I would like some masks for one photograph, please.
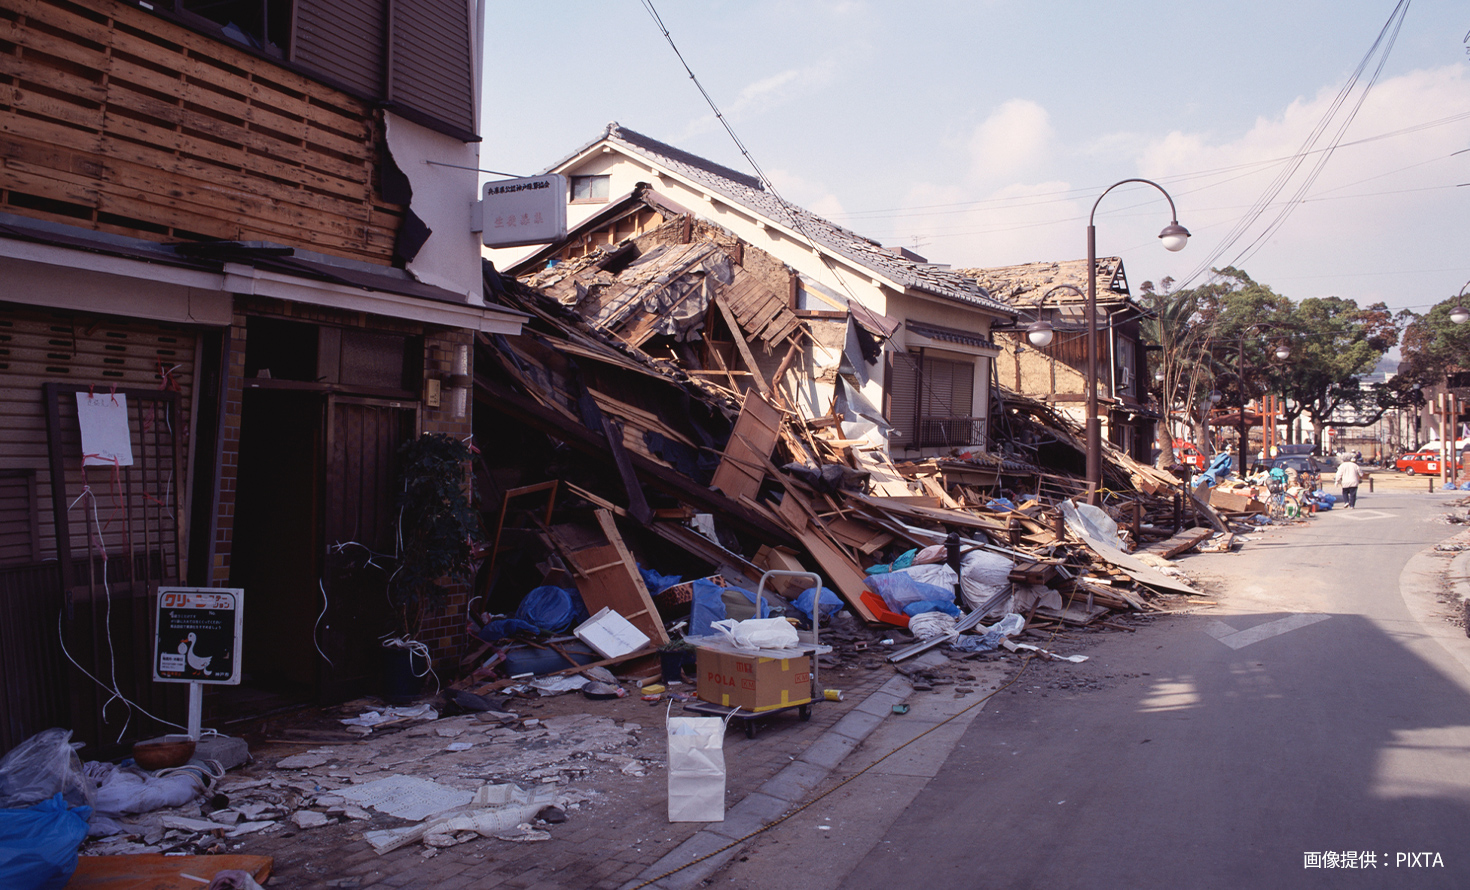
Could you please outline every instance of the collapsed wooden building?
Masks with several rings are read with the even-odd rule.
[[[868,439],[842,439],[842,405],[814,418],[799,410],[788,371],[805,366],[803,351],[821,339],[746,267],[739,244],[706,225],[704,237],[690,238],[690,220],[675,218],[641,235],[545,266],[519,281],[492,275],[487,287],[505,306],[531,315],[519,338],[481,335],[476,360],[477,440],[485,456],[477,484],[495,538],[477,591],[491,612],[510,610],[519,594],[553,578],[593,593],[588,609],[616,603],[656,643],[688,610],[687,600],[649,592],[642,569],[686,579],[717,575],[732,585],[753,589],[766,569],[814,570],[864,622],[881,621],[866,583],[867,571],[913,549],[942,544],[953,531],[966,547],[984,547],[1011,558],[1016,588],[1041,587],[1058,595],[1026,599],[1029,622],[1094,623],[1114,610],[1158,610],[1163,598],[1196,593],[1167,567],[1167,558],[1215,538],[1217,547],[1229,547],[1229,523],[1172,475],[1139,462],[1105,442],[1104,508],[1119,528],[1117,540],[1099,540],[1063,514],[1084,494],[1082,431],[1046,403],[994,386],[990,447],[958,447],[945,456],[894,463]]]

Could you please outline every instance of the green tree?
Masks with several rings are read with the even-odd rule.
[[[1390,393],[1360,386],[1357,377],[1372,371],[1379,361],[1398,341],[1398,330],[1393,316],[1382,302],[1361,309],[1354,300],[1337,297],[1307,298],[1295,307],[1292,317],[1296,333],[1290,358],[1276,366],[1273,374],[1280,388],[1294,404],[1293,410],[1305,414],[1310,420],[1319,443],[1330,417],[1343,405],[1364,409],[1378,406],[1378,417],[1388,408],[1381,405]]]
[[[1443,381],[1446,375],[1462,370],[1470,363],[1470,323],[1457,324],[1450,319],[1450,312],[1460,301],[1460,297],[1452,297],[1437,304],[1422,316],[1407,311],[1401,314],[1399,320],[1403,326],[1402,357],[1399,374],[1426,387]]]
[[[1140,303],[1146,312],[1139,326],[1145,342],[1152,346],[1150,374],[1158,381],[1161,411],[1167,419],[1156,427],[1160,466],[1165,467],[1172,463],[1172,450],[1176,418],[1182,416],[1190,431],[1190,436],[1203,453],[1208,453],[1208,444],[1203,436],[1209,403],[1204,397],[1210,390],[1211,377],[1202,373],[1201,355],[1205,329],[1201,323],[1198,296],[1190,291],[1167,293],[1172,280],[1165,278],[1163,291],[1156,290],[1150,282],[1143,282]]]

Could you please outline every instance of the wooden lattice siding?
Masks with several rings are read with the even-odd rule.
[[[154,240],[226,239],[272,241],[380,263],[389,263],[402,208],[382,202],[374,193],[376,157],[373,111],[362,101],[135,8],[101,0],[84,9],[75,4],[42,0],[0,0],[0,210]]]
[[[176,418],[146,408],[143,414],[157,439],[158,427],[178,422],[185,433],[191,420],[188,412],[193,383],[196,335],[191,331],[160,324],[28,309],[0,303],[0,468],[35,470],[36,477],[40,548],[43,558],[55,559],[56,549],[43,383],[58,381],[93,387],[101,393],[111,389],[160,390],[165,384],[159,370],[169,370],[167,386],[177,386],[182,394]],[[177,505],[186,478],[138,481],[125,498],[112,490],[105,469],[89,469],[88,481],[99,488],[99,508],[106,513],[125,502],[132,508],[141,509],[150,496]],[[73,552],[87,553],[87,517],[77,515],[71,526]],[[122,531],[116,522],[103,535],[110,546],[120,545]],[[73,461],[66,468],[72,486],[78,486],[82,471]],[[77,422],[74,396],[66,427],[73,431]],[[134,428],[135,448],[142,453],[144,430]],[[178,557],[170,552],[170,564]]]

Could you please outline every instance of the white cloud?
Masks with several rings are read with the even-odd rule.
[[[1460,263],[1463,246],[1463,195],[1453,186],[1470,179],[1470,155],[1451,156],[1470,146],[1470,85],[1464,64],[1410,72],[1377,84],[1354,117],[1314,183],[1301,192],[1357,98],[1356,93],[1333,118],[1327,117],[1339,91],[1328,87],[1311,98],[1297,99],[1275,116],[1259,118],[1251,128],[1230,141],[1213,141],[1207,134],[1171,133],[1141,151],[1139,169],[1155,171],[1166,183],[1198,237],[1190,249],[1192,267],[1218,252],[1215,266],[1235,261],[1257,278],[1296,298],[1329,294],[1353,297],[1362,303],[1383,299],[1392,306],[1423,305],[1444,297],[1416,293],[1439,278],[1419,276]],[[1332,121],[1294,172],[1290,163],[1324,119]],[[1289,172],[1289,179],[1259,216],[1252,208]],[[1248,222],[1245,234],[1226,245],[1226,234]],[[1266,231],[1288,206],[1291,213],[1274,233]]]
[[[1050,144],[1054,133],[1047,111],[1033,100],[1011,99],[1003,104],[975,128],[968,145],[970,165],[967,178],[977,184],[1002,182],[1026,176],[1030,172],[1044,168],[1050,153]]]

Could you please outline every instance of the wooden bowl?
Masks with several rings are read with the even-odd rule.
[[[151,771],[185,765],[193,757],[196,747],[196,741],[189,739],[169,739],[135,743],[133,747],[133,757],[138,767]]]

